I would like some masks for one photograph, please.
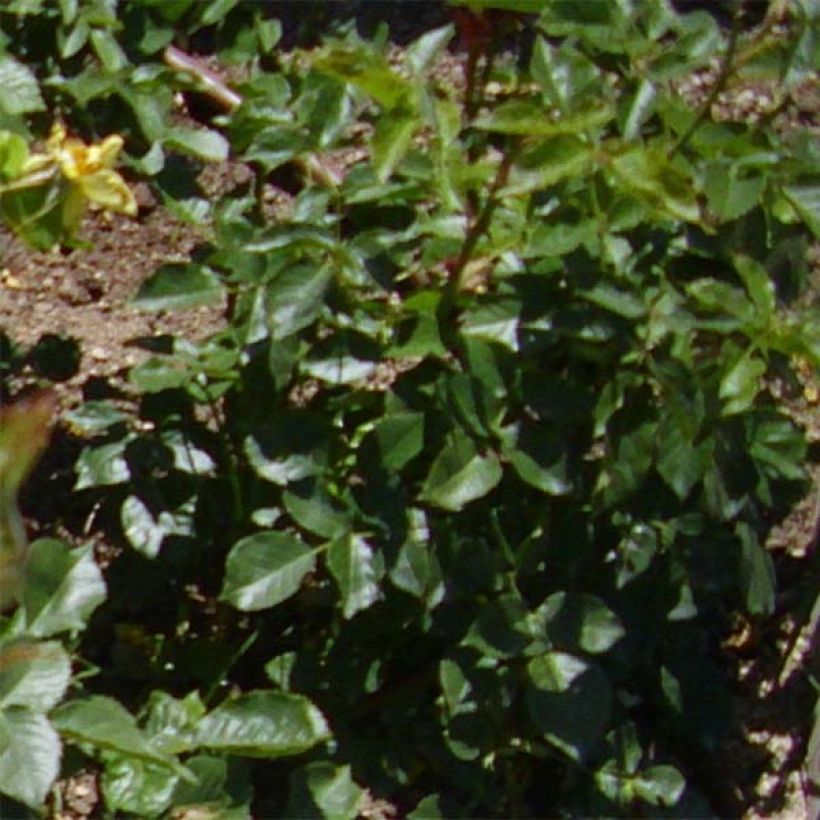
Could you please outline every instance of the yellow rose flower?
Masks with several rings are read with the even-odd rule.
[[[137,211],[136,201],[126,182],[112,167],[123,146],[123,139],[118,135],[107,136],[100,144],[87,145],[79,139],[68,137],[63,124],[55,124],[46,144],[47,154],[59,167],[64,177],[79,188],[84,198],[95,206],[134,216]]]

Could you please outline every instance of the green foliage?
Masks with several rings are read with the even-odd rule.
[[[800,260],[817,225],[815,150],[762,128],[712,123],[681,107],[669,81],[709,61],[725,40],[708,15],[677,16],[666,2],[474,2],[473,7],[535,12],[533,53],[522,64],[492,63],[489,42],[480,43],[488,77],[515,78],[504,101],[486,96],[478,75],[468,78],[474,101],[432,78],[430,66],[454,36],[449,26],[412,43],[400,71],[376,44],[347,33],[273,64],[267,60],[277,29],[256,4],[141,1],[116,17],[113,3],[68,3],[29,12],[54,28],[59,61],[40,61],[42,93],[88,108],[91,126],[104,127],[99,100],[123,102],[135,122],[125,130],[137,170],[158,172],[171,150],[219,160],[228,149],[263,177],[286,166],[303,174],[290,217],[268,221],[258,199],[244,189],[207,208],[209,240],[194,262],[162,268],[143,285],[136,306],[164,310],[224,299],[226,328],[203,342],[175,339],[129,375],[140,400],[128,414],[95,400],[74,411],[69,422],[86,437],[76,465],[75,496],[105,519],[108,537],[127,548],[108,570],[108,599],[88,624],[106,593],[88,548],[35,542],[19,608],[0,622],[0,792],[36,808],[58,773],[61,742],[98,762],[107,811],[148,817],[189,810],[211,816],[356,816],[366,788],[414,817],[504,815],[692,816],[708,809],[706,771],[732,716],[718,647],[731,612],[772,613],[777,585],[765,533],[803,479],[804,438],[766,390],[766,377],[820,357],[820,327],[789,304],[806,284],[799,262],[784,275],[781,259]],[[175,29],[213,34],[221,57],[246,63],[242,103],[222,120],[225,134],[169,126],[171,76],[153,60]],[[338,177],[322,164],[327,151],[353,146],[366,133],[368,155]],[[68,658],[106,657],[94,676],[69,686]],[[13,168],[20,145],[9,138],[0,168]],[[86,644],[60,643],[53,636],[85,629]],[[15,3],[0,14],[0,24],[27,16]]]

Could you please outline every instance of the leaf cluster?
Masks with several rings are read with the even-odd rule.
[[[733,612],[757,619],[775,610],[776,578],[765,535],[804,482],[805,439],[766,388],[768,379],[820,358],[820,324],[792,306],[807,284],[806,251],[818,225],[816,145],[760,127],[714,122],[682,105],[671,82],[727,48],[725,35],[707,14],[677,15],[666,2],[494,2],[470,3],[499,13],[536,12],[529,52],[497,56],[479,26],[460,30],[470,54],[466,95],[431,71],[457,33],[451,25],[412,42],[397,67],[380,41],[362,41],[351,30],[276,65],[254,61],[218,139],[263,180],[294,168],[300,175],[288,213],[270,219],[254,190],[240,190],[207,208],[209,240],[193,262],[161,268],[143,285],[135,307],[166,310],[224,299],[227,326],[207,340],[152,339],[153,356],[129,373],[138,401],[129,414],[104,402],[87,402],[68,419],[87,442],[76,464],[75,490],[125,550],[107,571],[108,599],[76,653],[99,664],[98,674],[62,705],[9,701],[13,720],[35,720],[99,763],[107,809],[157,817],[186,805],[225,815],[356,817],[366,788],[414,817],[536,814],[689,816],[722,808],[710,772],[733,715],[720,643]],[[156,24],[135,46],[148,54],[170,42],[170,24],[196,12],[200,25],[228,26],[234,3],[131,3]],[[92,69],[129,90],[151,72],[130,63],[111,71],[102,52]],[[22,793],[0,769],[0,790],[34,806],[56,773],[52,751],[46,776]],[[800,30],[795,49],[777,52],[784,78],[798,76],[807,58]],[[260,44],[265,21],[249,5],[234,42]],[[2,627],[11,642],[29,638],[25,605]],[[56,642],[44,666],[68,685],[68,657]],[[146,155],[174,144],[158,129]],[[103,30],[118,44],[118,22]],[[32,551],[63,549],[46,540]]]

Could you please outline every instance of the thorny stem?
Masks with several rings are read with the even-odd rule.
[[[718,76],[707,97],[702,104],[694,120],[671,149],[669,153],[670,159],[682,150],[703,122],[709,115],[712,107],[724,89],[734,66],[740,32],[740,28],[743,6],[742,0],[738,0],[735,5],[726,53],[725,53]]]

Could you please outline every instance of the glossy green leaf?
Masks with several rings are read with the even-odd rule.
[[[532,637],[527,618],[528,612],[524,603],[518,595],[509,594],[490,601],[482,606],[479,613],[462,642],[466,646],[475,648],[483,654],[496,658],[511,658],[521,656],[531,643]]]
[[[24,639],[0,641],[0,709],[12,706],[28,707],[33,710],[49,711],[62,699],[68,686],[71,672],[71,661],[59,642],[36,642]]]
[[[134,300],[135,306],[148,310],[165,310],[184,309],[217,302],[223,296],[223,288],[217,276],[206,266],[190,263],[186,264],[168,264],[161,267],[144,282]]]
[[[761,263],[746,255],[736,255],[733,260],[736,269],[746,288],[748,294],[756,310],[756,318],[763,322],[767,322],[776,310],[776,297],[774,283],[767,269]]]
[[[102,789],[106,805],[110,810],[126,812],[144,817],[155,817],[168,808],[180,776],[168,768],[149,761],[132,757],[108,753],[105,758],[105,766],[102,776]]]
[[[85,436],[91,436],[101,433],[116,424],[123,422],[128,418],[127,414],[117,408],[107,401],[87,401],[78,407],[64,414],[64,418],[75,432]]]
[[[505,432],[504,454],[521,480],[547,494],[555,496],[566,495],[572,491],[572,481],[569,475],[566,443],[545,427],[525,422],[520,425],[508,428]]]
[[[619,182],[624,188],[654,207],[667,213],[674,218],[696,223],[700,221],[700,211],[697,201],[697,190],[693,180],[679,166],[668,160],[666,152],[660,144],[646,147],[633,148],[613,158],[610,167],[617,176]]]
[[[339,766],[327,761],[314,761],[296,773],[294,787],[288,811],[289,816],[307,817],[318,816],[343,820],[352,820],[359,816],[359,809],[365,791],[353,780],[350,766]]]
[[[312,64],[316,69],[336,77],[357,87],[387,109],[396,109],[409,104],[414,97],[412,85],[393,71],[384,56],[365,46],[331,49]]]
[[[420,453],[423,447],[424,429],[424,417],[423,413],[407,412],[399,412],[383,416],[377,424],[374,434],[378,443],[382,462],[388,469],[399,470]]]
[[[557,648],[573,651],[581,650],[593,654],[600,654],[608,651],[626,634],[619,618],[601,599],[593,595],[578,593],[557,592],[547,598],[538,611],[539,620],[543,618],[548,637]]]
[[[380,552],[376,551],[363,536],[356,534],[349,534],[334,541],[328,550],[327,557],[327,566],[338,584],[342,599],[342,609],[344,617],[349,619],[358,612],[371,606],[382,597],[380,582],[384,573],[384,560]]]
[[[407,46],[405,56],[407,63],[416,74],[420,74],[430,68],[434,61],[444,50],[454,34],[454,26],[446,25],[423,34]]]
[[[371,140],[372,162],[379,181],[384,182],[389,179],[396,167],[406,154],[410,147],[413,136],[419,125],[418,117],[412,110],[400,109],[395,109],[388,112],[380,118]]]
[[[564,42],[560,47],[553,46],[544,38],[539,36],[535,42],[530,66],[533,77],[541,86],[551,105],[564,112],[570,111],[578,105],[583,106],[592,98],[600,96],[601,86],[600,72],[590,60],[573,46],[572,42]]]
[[[612,695],[608,679],[601,669],[573,655],[561,652],[550,652],[532,659],[527,665],[528,685],[525,696],[529,714],[535,725],[544,735],[546,739],[574,760],[581,761],[590,759],[599,747],[608,726],[612,710]]]
[[[223,162],[228,158],[229,144],[223,136],[215,131],[207,129],[193,129],[181,127],[172,127],[166,132],[163,142],[166,147],[179,150],[193,155],[200,159],[211,162]]]
[[[94,559],[93,550],[90,546],[70,549],[63,542],[52,539],[39,539],[31,544],[25,569],[25,581],[22,600],[27,634],[39,637],[47,637],[63,632],[82,630],[93,612],[106,598],[106,586],[101,572]]]
[[[445,817],[440,804],[440,799],[438,795],[428,795],[419,801],[414,809],[407,816],[409,820],[440,820]]]
[[[426,516],[419,510],[411,510],[410,518],[411,528],[407,538],[401,547],[389,575],[390,579],[395,586],[407,593],[424,601],[428,608],[432,609],[443,600],[445,592],[443,572],[430,537]]]
[[[29,68],[9,55],[1,55],[0,60],[0,85],[3,89],[3,93],[0,99],[0,111],[10,115],[26,114],[46,109],[41,95],[36,77]]]
[[[707,169],[704,187],[709,208],[719,217],[724,220],[733,220],[742,216],[758,204],[766,184],[766,179],[763,175],[740,178],[731,168],[719,163],[714,163]]]
[[[436,458],[422,487],[419,499],[433,506],[452,511],[458,511],[471,502],[483,497],[497,485],[502,476],[502,469],[498,457],[490,451],[481,453],[475,443],[463,433],[456,433],[444,447]]]
[[[606,105],[594,105],[563,117],[552,117],[539,98],[504,102],[493,108],[490,112],[479,117],[474,124],[477,128],[497,133],[535,137],[549,137],[557,135],[570,135],[601,127],[611,121],[614,115],[611,109]]]
[[[515,352],[518,348],[518,339],[519,319],[522,307],[520,302],[513,300],[495,300],[494,302],[476,308],[463,314],[461,328],[463,335],[495,342]]]
[[[816,239],[820,238],[820,185],[802,184],[796,185],[784,186],[783,191],[789,201],[812,232]]]
[[[762,377],[767,369],[766,363],[757,357],[743,355],[725,374],[720,385],[720,398],[724,400],[723,414],[727,416],[744,412],[751,406],[762,387]]]
[[[96,695],[87,698],[69,701],[58,706],[52,714],[52,721],[55,727],[66,740],[78,744],[88,744],[101,750],[119,753],[125,756],[147,761],[171,768],[180,769],[176,761],[153,748],[141,731],[137,728],[134,716],[113,698]]]
[[[336,504],[318,486],[306,483],[292,485],[283,494],[282,499],[286,510],[299,526],[311,533],[330,539],[335,538],[350,528],[351,524],[348,514]]]
[[[61,748],[60,739],[45,716],[40,712],[21,707],[12,707],[0,710],[0,792],[34,809],[39,811],[60,770]]]
[[[0,179],[13,179],[19,175],[29,155],[28,145],[23,137],[10,131],[0,130]]]
[[[654,112],[654,107],[657,91],[654,83],[644,77],[638,84],[635,90],[627,100],[622,114],[619,118],[621,125],[621,132],[624,139],[628,141],[635,139],[640,133],[641,128]]]
[[[156,516],[140,497],[131,495],[124,501],[120,511],[120,517],[124,534],[133,547],[139,552],[149,558],[156,557],[165,538],[170,535],[187,535],[193,532],[193,504],[187,503],[173,511],[162,510]]]
[[[200,721],[197,727],[195,741],[197,745],[232,755],[270,759],[301,754],[329,739],[331,735],[326,722],[320,711],[305,697],[273,691],[260,690],[247,693],[225,701]]]
[[[226,561],[226,574],[220,598],[245,611],[254,611],[272,607],[292,596],[298,591],[304,579],[315,567],[315,552],[295,536],[282,532],[262,532],[243,538],[232,547]]]
[[[326,266],[311,268],[307,266],[293,266],[283,271],[268,287],[266,298],[267,315],[272,340],[281,340],[310,325],[320,313],[324,300],[325,293],[333,278],[332,270]]]
[[[678,769],[668,765],[660,765],[647,768],[634,780],[633,787],[635,795],[644,800],[651,805],[662,806],[674,806],[679,800],[684,790],[686,783],[684,777]]]

